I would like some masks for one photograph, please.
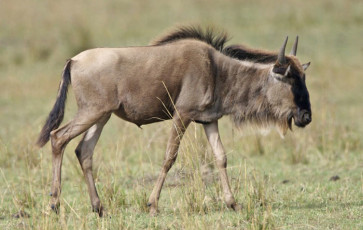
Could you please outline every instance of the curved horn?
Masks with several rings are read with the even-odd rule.
[[[286,45],[288,40],[288,36],[287,36],[284,43],[283,44],[278,55],[278,61],[281,65],[282,64],[286,63],[285,52]]]
[[[296,56],[298,43],[298,38],[300,37],[296,36],[295,42],[292,49],[290,53],[290,55]]]

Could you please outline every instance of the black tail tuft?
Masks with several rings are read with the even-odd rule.
[[[53,130],[58,128],[62,121],[64,117],[64,112],[67,95],[68,87],[71,82],[71,75],[70,71],[71,65],[71,59],[67,61],[67,62],[62,75],[62,80],[61,80],[56,101],[43,127],[36,144],[40,147],[44,146],[49,140],[50,138],[50,132]]]

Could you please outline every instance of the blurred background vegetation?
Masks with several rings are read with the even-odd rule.
[[[57,227],[62,228],[144,228],[171,229],[176,228],[201,229],[213,226],[218,229],[232,228],[286,228],[317,229],[326,228],[362,228],[363,204],[363,156],[362,152],[363,130],[363,65],[363,2],[359,0],[342,1],[336,0],[307,1],[229,0],[142,1],[110,0],[105,1],[87,0],[74,1],[28,0],[0,1],[0,227],[43,228]],[[227,210],[220,198],[221,193],[212,157],[201,128],[197,125],[191,126],[183,142],[180,156],[170,174],[160,204],[162,212],[158,218],[147,217],[145,204],[161,164],[171,122],[149,125],[140,130],[133,125],[113,117],[106,127],[94,155],[96,183],[103,201],[112,219],[99,219],[91,213],[87,191],[78,162],[73,152],[78,141],[71,142],[66,150],[63,169],[62,209],[60,217],[49,215],[47,209],[50,186],[51,164],[50,145],[40,150],[34,147],[35,140],[48,113],[53,105],[65,60],[86,49],[97,47],[116,47],[146,45],[153,39],[172,27],[186,24],[211,25],[227,31],[232,37],[230,43],[245,44],[252,47],[277,51],[287,34],[292,41],[296,34],[300,36],[298,56],[302,62],[313,62],[307,73],[307,85],[311,95],[313,123],[305,129],[296,129],[282,141],[275,132],[263,137],[250,130],[236,130],[228,119],[221,119],[222,138],[229,156],[229,170],[238,201],[246,208],[240,213],[233,213]],[[65,120],[69,120],[77,109],[70,91]],[[30,217],[17,219],[12,216],[21,211],[27,213]],[[336,175],[341,179],[334,182],[328,179]]]

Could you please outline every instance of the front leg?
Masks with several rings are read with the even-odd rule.
[[[216,120],[215,122],[208,124],[203,124],[205,132],[214,154],[216,159],[216,164],[218,168],[224,196],[225,201],[228,207],[231,208],[236,211],[241,209],[241,206],[237,204],[236,203],[229,184],[226,168],[227,166],[227,159],[223,146],[222,141],[221,143],[218,127],[218,123]]]
[[[160,195],[161,190],[167,174],[170,169],[174,163],[177,157],[179,145],[183,135],[186,129],[191,121],[188,119],[184,119],[177,116],[173,120],[173,127],[168,141],[167,148],[162,168],[156,183],[152,192],[149,198],[148,204],[147,204],[150,208],[150,215],[155,216],[158,210],[158,202]]]

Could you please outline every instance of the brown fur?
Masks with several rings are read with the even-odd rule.
[[[61,167],[64,149],[68,142],[82,133],[86,133],[75,151],[85,176],[93,209],[102,217],[103,209],[97,193],[92,175],[92,160],[93,150],[105,125],[112,114],[139,126],[155,122],[172,119],[174,124],[169,139],[162,169],[149,200],[150,213],[155,215],[162,186],[167,173],[176,159],[179,144],[182,136],[189,124],[193,121],[203,124],[208,139],[216,157],[216,163],[220,172],[222,187],[227,205],[235,210],[239,209],[232,195],[226,171],[226,158],[218,131],[218,119],[225,115],[231,115],[236,124],[251,122],[263,125],[273,123],[285,130],[290,126],[293,117],[296,125],[304,126],[311,121],[309,96],[306,88],[303,67],[295,57],[289,56],[280,60],[288,60],[282,64],[278,62],[276,53],[245,48],[241,46],[232,46],[223,48],[227,39],[226,34],[214,35],[210,29],[204,32],[197,28],[188,27],[179,29],[162,37],[151,46],[141,47],[111,48],[94,49],[85,51],[72,58],[66,65],[63,81],[69,78],[77,101],[78,111],[74,119],[62,127],[57,128],[62,118],[68,84],[62,83],[54,108],[41,132],[38,144],[42,147],[51,136],[53,159],[53,175],[51,207],[58,212],[61,184]]]

